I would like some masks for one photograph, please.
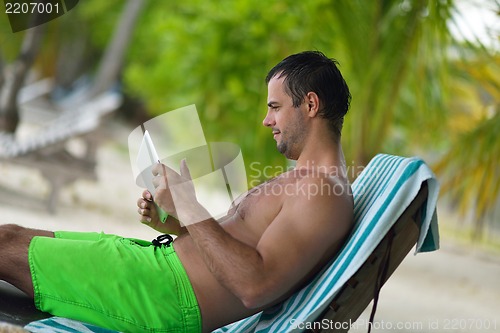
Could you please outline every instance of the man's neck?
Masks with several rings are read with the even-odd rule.
[[[332,176],[345,177],[347,176],[346,164],[340,145],[339,147],[327,151],[323,150],[319,150],[314,154],[302,154],[297,161],[295,168],[295,170],[306,170],[314,172],[316,174],[324,174]]]

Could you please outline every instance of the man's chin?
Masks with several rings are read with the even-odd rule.
[[[291,154],[291,152],[286,145],[277,145],[277,149],[282,155],[288,159],[292,160],[296,160],[297,158]]]
[[[282,154],[282,155],[286,155],[287,148],[285,144],[279,143],[277,143],[277,148],[278,152]]]

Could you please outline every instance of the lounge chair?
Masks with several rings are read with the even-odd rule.
[[[214,333],[231,332],[298,332],[308,330],[312,332],[341,332],[348,331],[350,323],[354,323],[373,297],[377,301],[379,291],[382,285],[416,243],[415,253],[436,250],[439,246],[436,211],[438,184],[433,174],[423,161],[417,158],[405,158],[387,155],[377,155],[363,171],[353,184],[353,192],[355,200],[355,227],[339,254],[307,285],[284,302],[265,311],[214,331]],[[65,325],[84,325],[88,329],[93,329],[91,325],[76,322],[62,318],[51,318],[34,322],[25,327],[34,332],[42,332],[44,328],[56,325],[60,328]],[[338,324],[323,325],[325,319],[329,322]]]

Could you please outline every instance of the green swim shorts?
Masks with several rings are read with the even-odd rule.
[[[55,232],[55,238],[43,237],[34,237],[29,248],[29,260],[34,289],[36,307],[41,310],[59,316],[85,322],[109,329],[126,332],[159,332],[186,333],[201,332],[201,316],[194,292],[185,271],[172,246],[155,246],[150,242],[99,233]]]

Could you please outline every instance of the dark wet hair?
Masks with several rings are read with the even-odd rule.
[[[348,87],[337,66],[338,62],[334,59],[329,58],[319,51],[306,51],[297,54],[291,55],[283,60],[270,70],[266,78],[266,84],[275,76],[278,78],[284,77],[285,92],[292,97],[294,107],[298,107],[302,104],[307,93],[312,92],[317,93],[320,103],[320,109],[318,114],[322,117],[329,120],[332,129],[337,138],[340,138],[344,117],[348,110],[350,105],[351,97]]]

